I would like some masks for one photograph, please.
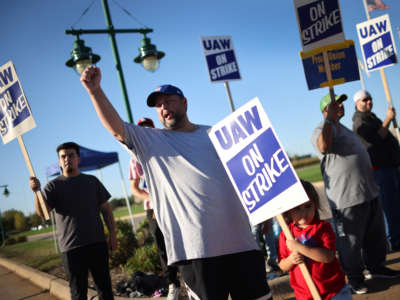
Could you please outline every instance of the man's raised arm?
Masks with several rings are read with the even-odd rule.
[[[125,142],[125,139],[123,122],[119,115],[110,102],[104,93],[100,85],[101,77],[101,72],[99,68],[95,66],[89,66],[83,71],[80,79],[82,84],[88,92],[91,99],[94,107],[99,118],[103,125],[115,138],[121,142]]]

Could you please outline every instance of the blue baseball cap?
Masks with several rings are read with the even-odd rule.
[[[148,96],[147,101],[147,105],[150,107],[154,107],[157,96],[162,94],[173,95],[178,95],[184,97],[184,95],[182,91],[179,88],[172,85],[162,85],[158,87]]]

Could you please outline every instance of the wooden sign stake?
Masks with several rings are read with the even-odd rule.
[[[35,177],[36,177],[27,151],[24,144],[22,137],[23,136],[18,136],[18,141],[25,159],[30,175],[30,176]],[[43,197],[40,191],[36,191],[35,193],[37,196],[39,200],[39,202],[45,218],[45,220],[49,220],[50,218],[49,214],[48,213],[46,205],[45,205]]]

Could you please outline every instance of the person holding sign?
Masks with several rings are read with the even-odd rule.
[[[279,265],[282,270],[290,272],[290,282],[295,294],[297,300],[312,300],[313,298],[308,288],[300,269],[297,265],[300,263],[305,262],[313,280],[319,292],[321,299],[348,300],[352,299],[350,288],[345,283],[345,275],[335,255],[336,252],[335,235],[329,222],[320,220],[318,212],[319,204],[319,197],[315,189],[311,183],[306,181],[301,182],[310,200],[292,209],[285,213],[285,217],[289,222],[289,228],[295,240],[287,240],[283,232],[279,236]]]
[[[79,145],[70,142],[58,145],[57,150],[62,174],[47,184],[42,192],[48,211],[54,209],[57,229],[58,242],[60,247],[63,264],[69,281],[71,300],[87,299],[88,279],[88,271],[90,271],[96,286],[99,299],[104,300],[114,300],[113,296],[109,268],[109,255],[102,222],[99,213],[101,212],[110,234],[109,246],[112,251],[117,248],[117,240],[113,215],[108,201],[110,194],[96,177],[80,173],[78,166],[80,159]],[[30,186],[33,192],[40,191],[40,181],[35,177],[30,177]],[[35,192],[35,209],[38,215],[44,217],[38,202],[38,198]]]
[[[369,288],[365,285],[363,272],[365,268],[376,276],[385,277],[397,277],[397,272],[383,266],[386,256],[386,243],[384,221],[379,196],[379,191],[373,177],[372,168],[368,153],[358,136],[339,122],[344,115],[344,107],[342,102],[347,99],[346,95],[335,96],[335,101],[331,101],[329,93],[320,100],[320,108],[324,119],[314,131],[312,137],[312,142],[321,161],[321,169],[327,198],[331,207],[337,238],[337,245],[341,264],[347,276],[351,287],[354,293],[361,294],[367,293]]]
[[[364,90],[360,90],[355,93],[353,98],[355,103],[356,111],[353,116],[353,131],[360,137],[368,152],[371,160],[374,175],[376,182],[380,188],[380,194],[382,201],[383,209],[387,220],[389,240],[393,251],[400,251],[400,174],[398,168],[400,164],[400,150],[399,143],[388,129],[392,121],[395,120],[395,111],[393,107],[389,106],[386,112],[386,116],[383,122],[371,111],[373,106],[372,97],[368,91]]]
[[[165,128],[161,129],[144,128],[133,124],[124,123],[105,95],[100,85],[101,77],[100,69],[95,66],[90,66],[81,74],[81,82],[88,92],[99,118],[107,130],[133,154],[142,165],[157,221],[164,235],[169,265],[176,264],[187,287],[189,299],[228,299],[229,293],[233,300],[272,299],[269,287],[265,280],[266,276],[264,260],[251,233],[248,217],[207,134],[208,126],[194,124],[189,121],[187,114],[187,100],[180,89],[171,85],[160,86],[147,97],[147,105],[156,108],[159,119]]]

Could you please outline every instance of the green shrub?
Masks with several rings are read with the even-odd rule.
[[[120,266],[125,265],[127,261],[135,252],[138,246],[138,243],[134,234],[130,223],[121,221],[116,221],[116,230],[118,242],[118,245],[116,250],[110,253],[110,266],[111,268]],[[107,240],[108,240],[109,233],[106,227],[105,229]]]
[[[126,272],[130,275],[137,271],[141,271],[145,273],[150,272],[157,274],[161,271],[160,258],[154,242],[150,245],[146,245],[141,247],[137,249],[134,255],[130,258],[125,266]]]
[[[27,237],[25,236],[18,236],[16,239],[16,243],[20,243],[25,242],[27,241]]]
[[[15,238],[9,237],[11,238],[7,238],[5,241],[5,245],[13,245],[17,243]]]

